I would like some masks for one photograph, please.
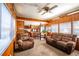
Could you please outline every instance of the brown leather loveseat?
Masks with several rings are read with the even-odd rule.
[[[46,39],[46,43],[48,43],[48,44],[57,48],[69,54],[73,51],[74,51],[76,44],[76,35],[66,34],[59,33],[58,35],[58,33],[54,33],[50,36],[52,37],[47,36],[45,37]]]

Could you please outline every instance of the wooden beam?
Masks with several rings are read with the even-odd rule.
[[[46,22],[48,21],[36,19],[32,18],[28,18],[20,17],[16,17],[17,20],[21,20],[32,21],[42,22]]]

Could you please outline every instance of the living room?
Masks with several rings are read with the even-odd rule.
[[[2,42],[3,40],[0,40],[1,43],[0,48],[1,46],[0,50],[0,52],[1,50],[0,55],[5,56],[11,56],[9,55],[18,56],[79,56],[79,4],[75,4],[61,3],[7,3],[3,4],[1,3],[0,5],[2,9],[2,19],[0,20],[1,24],[1,39],[5,39],[6,38],[6,40],[5,40],[4,41],[6,45],[6,47]],[[3,17],[4,16],[6,17]],[[6,19],[8,20],[5,20]],[[12,26],[9,26],[10,25]]]

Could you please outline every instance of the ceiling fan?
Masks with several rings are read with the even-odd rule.
[[[43,12],[41,11],[45,11],[40,15],[43,15],[48,12],[52,13],[51,10],[59,6],[57,5],[53,5],[52,7],[48,6],[52,4],[50,3],[46,3],[44,7],[40,8],[38,4],[29,4],[38,8],[38,13]]]
[[[51,10],[59,6],[55,5],[54,5],[51,7],[47,6],[51,3],[47,3],[47,4],[37,12],[41,13],[39,12],[46,11],[41,14],[42,15],[43,15],[48,12],[52,13]]]

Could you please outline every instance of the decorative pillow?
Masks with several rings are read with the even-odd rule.
[[[22,46],[23,42],[22,40],[18,40],[18,45],[21,46]]]

